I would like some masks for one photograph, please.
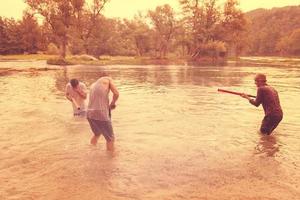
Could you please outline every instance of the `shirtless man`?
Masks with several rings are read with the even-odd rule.
[[[265,116],[262,122],[261,127],[260,129],[261,133],[265,134],[270,135],[274,129],[278,126],[283,117],[283,113],[281,108],[280,103],[279,97],[277,91],[266,83],[267,81],[266,76],[263,74],[257,74],[255,77],[255,83],[257,87],[257,94],[256,99],[252,99],[248,96],[245,94],[240,95],[244,98],[248,99],[251,104],[257,107],[261,104],[262,104],[265,114]]]
[[[91,140],[91,144],[96,145],[100,135],[102,134],[106,140],[106,146],[108,151],[114,151],[114,134],[111,121],[111,116],[110,111],[116,107],[116,102],[119,96],[119,93],[112,80],[110,77],[102,77],[91,85],[90,89],[89,102],[87,112],[87,119],[94,134]],[[109,94],[110,90],[114,94],[111,102],[109,104]]]

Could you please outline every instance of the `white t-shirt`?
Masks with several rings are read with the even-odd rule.
[[[111,80],[107,77],[103,77],[99,79],[96,82],[91,85],[90,90],[89,101],[87,113],[87,118],[102,121],[111,121],[110,117],[109,100],[109,91],[110,93],[109,84],[109,80]]]
[[[81,114],[81,113],[86,111],[86,106],[85,99],[83,98],[75,91],[74,90],[70,83],[69,82],[66,86],[66,96],[69,96],[70,98],[74,98],[74,99],[80,107],[79,111],[78,109],[74,103],[72,102],[73,109],[74,115],[76,115]],[[84,83],[80,82],[79,83],[78,87],[83,91],[86,92],[87,89]]]

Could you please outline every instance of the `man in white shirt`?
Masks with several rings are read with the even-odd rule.
[[[65,94],[67,99],[72,102],[72,104],[74,116],[85,116],[86,112],[86,109],[85,100],[87,97],[86,87],[84,83],[80,82],[76,79],[71,79],[69,83],[66,86]]]

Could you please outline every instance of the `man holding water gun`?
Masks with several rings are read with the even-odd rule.
[[[245,94],[241,94],[242,97],[248,99],[251,104],[257,107],[261,104],[262,104],[265,114],[265,116],[262,122],[261,127],[260,129],[261,133],[265,134],[270,135],[274,129],[278,126],[283,117],[283,113],[281,108],[280,103],[279,97],[277,91],[272,87],[267,84],[267,82],[266,75],[262,74],[257,74],[255,77],[255,83],[257,87],[257,95],[255,99],[252,99],[249,95]]]

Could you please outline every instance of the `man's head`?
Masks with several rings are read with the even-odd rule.
[[[267,79],[266,80],[266,75],[262,74],[263,73],[260,73],[256,74],[254,81],[255,79],[255,83],[257,87],[261,86],[266,85]]]
[[[71,78],[70,83],[73,88],[77,88],[77,87],[79,83],[80,82],[76,79],[72,79]]]

